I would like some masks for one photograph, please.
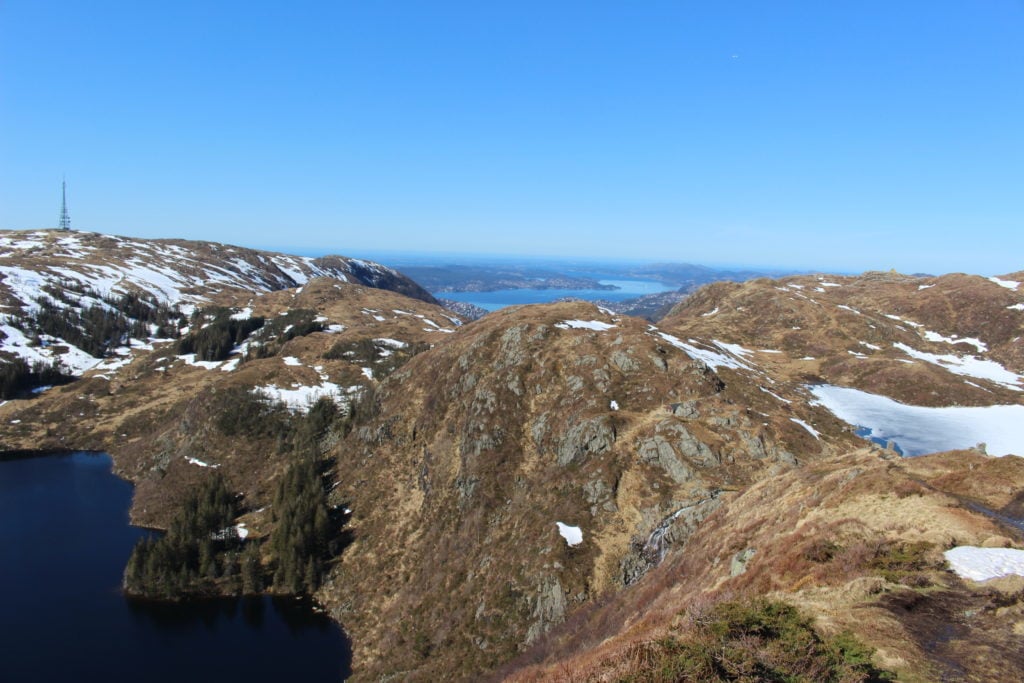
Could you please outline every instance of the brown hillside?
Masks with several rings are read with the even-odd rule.
[[[756,349],[769,349],[782,352],[766,358],[763,366],[777,379],[798,383],[823,381],[887,395],[904,402],[922,405],[983,405],[1021,402],[1022,392],[977,376],[954,374],[942,362],[928,362],[907,353],[906,348],[936,356],[971,357],[1000,364],[1013,373],[1024,374],[1024,312],[1019,308],[1024,300],[1024,292],[1016,292],[981,277],[956,274],[933,278],[919,278],[890,273],[867,273],[858,277],[814,276],[709,285],[680,304],[659,324],[681,337],[722,340]]]
[[[898,672],[900,680],[1018,680],[1024,670],[1024,659],[1016,642],[1024,628],[1024,594],[1021,580],[1005,579],[982,584],[965,581],[948,572],[941,551],[956,544],[999,546],[1024,541],[1018,529],[1001,524],[970,506],[976,503],[997,510],[1005,500],[1007,487],[1019,491],[1024,479],[1024,459],[1011,456],[1000,459],[960,452],[897,461],[883,451],[862,450],[763,480],[724,502],[691,538],[684,551],[676,553],[636,585],[601,606],[583,612],[518,660],[507,675],[511,681],[623,681],[649,670],[650,658],[667,639],[696,642],[698,627],[717,604],[759,595],[783,601],[814,617],[815,629],[828,636],[847,631],[875,650],[875,665]],[[971,480],[971,498],[961,498],[946,485]]]
[[[377,417],[338,446],[339,494],[354,511],[352,527],[356,538],[319,596],[352,633],[359,679],[399,674],[405,679],[470,678],[503,662],[583,605],[639,579],[674,544],[681,544],[732,491],[769,472],[781,472],[833,450],[778,412],[778,402],[758,389],[756,374],[724,368],[718,373],[671,345],[639,319],[611,315],[588,304],[570,303],[505,309],[461,329],[444,344],[414,359],[379,387]],[[556,521],[581,528],[584,542],[572,548],[559,536]],[[830,438],[847,449],[851,443],[837,423]]]

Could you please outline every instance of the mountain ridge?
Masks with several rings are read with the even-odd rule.
[[[1021,292],[1011,274],[995,281],[966,275],[925,279],[871,272],[859,277],[813,275],[703,287],[656,325],[582,302],[510,307],[469,323],[428,301],[331,277],[309,277],[301,286],[255,291],[218,282],[182,296],[199,296],[173,338],[120,338],[107,360],[72,383],[0,405],[0,450],[91,448],[110,451],[118,473],[136,483],[132,521],[165,529],[189,492],[217,472],[240,497],[238,518],[267,573],[281,560],[269,542],[278,527],[274,494],[296,463],[291,443],[301,439],[321,470],[339,554],[328,557],[315,597],[352,635],[357,679],[475,679],[491,671],[521,680],[604,679],[633,645],[655,642],[694,609],[738,595],[776,595],[807,610],[825,630],[847,626],[878,653],[883,665],[930,681],[949,671],[946,660],[975,663],[989,647],[992,672],[1024,671],[1001,635],[1024,626],[1017,584],[978,587],[948,572],[941,552],[953,541],[1022,547],[1020,534],[977,507],[1019,520],[1024,473],[1017,457],[994,458],[973,450],[902,460],[890,449],[870,445],[810,391],[824,381],[930,406],[1020,404]],[[898,601],[931,600],[936,588],[981,610],[958,631],[962,646],[928,650],[925,628],[897,610]],[[885,619],[884,637],[827,606],[830,602]],[[337,412],[313,432],[307,429],[323,396]],[[875,566],[918,546],[914,567]],[[104,303],[89,293],[73,292],[75,303]],[[266,411],[246,422],[247,405]],[[225,246],[210,252],[236,258]],[[223,329],[225,345],[210,342]]]

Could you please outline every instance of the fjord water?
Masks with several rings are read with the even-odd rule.
[[[309,605],[289,599],[252,598],[158,603],[126,599],[119,590],[123,569],[135,541],[151,532],[127,524],[132,485],[111,474],[111,459],[105,454],[78,453],[0,461],[0,626],[0,679],[3,683],[65,681],[169,681],[196,680],[243,681],[274,680],[339,681],[349,674],[350,648],[340,628]]]
[[[618,289],[507,289],[479,292],[472,291],[460,292],[433,292],[436,297],[473,304],[491,312],[507,306],[540,303],[548,303],[565,298],[573,298],[591,301],[595,300],[618,301],[635,298],[644,295],[671,291],[675,288],[656,281],[620,279],[601,279],[600,284],[614,286]]]

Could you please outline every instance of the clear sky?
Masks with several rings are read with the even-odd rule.
[[[1024,268],[1024,3],[1020,0],[696,1],[372,1],[0,0],[0,229],[53,227],[58,221],[61,176],[67,174],[72,227],[142,237],[180,237],[348,254],[388,250],[613,257],[824,269],[1002,273]]]

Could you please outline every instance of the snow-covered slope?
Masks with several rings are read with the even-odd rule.
[[[258,292],[297,287],[315,277],[329,277],[367,286],[396,290],[422,300],[432,301],[428,294],[396,271],[372,262],[337,256],[311,258],[212,243],[177,240],[151,240],[86,233],[41,230],[33,231],[0,232],[0,273],[5,294],[30,307],[39,299],[43,285],[73,281],[87,286],[103,294],[143,290],[166,303],[207,301],[219,292],[235,289]]]
[[[434,299],[418,285],[396,271],[376,263],[338,256],[311,258],[212,243],[178,240],[153,240],[64,231],[0,231],[0,359],[9,361],[19,357],[29,364],[58,364],[65,374],[79,374],[94,366],[115,347],[105,343],[103,351],[84,349],[74,330],[85,328],[85,318],[122,316],[121,323],[147,329],[122,336],[147,341],[159,335],[147,311],[165,307],[162,318],[166,323],[202,304],[229,302],[254,294],[302,286],[313,278],[328,277],[355,284],[395,291],[433,304]],[[55,316],[66,315],[70,334],[53,334]],[[140,299],[134,316],[125,312],[127,296]],[[38,324],[42,317],[49,319],[50,326]]]

